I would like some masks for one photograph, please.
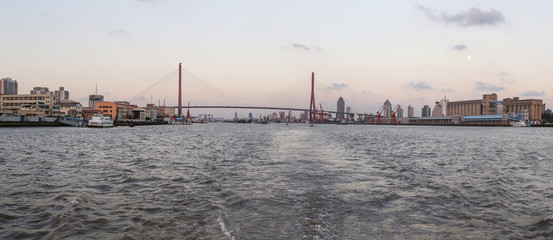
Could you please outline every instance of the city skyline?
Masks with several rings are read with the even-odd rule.
[[[309,106],[309,74],[314,71],[319,83],[316,100],[333,110],[337,98],[341,95],[354,112],[376,112],[386,99],[403,106],[411,105],[418,109],[446,96],[451,101],[476,98],[486,93],[496,92],[501,98],[518,97],[526,99],[538,98],[550,105],[552,84],[548,79],[553,72],[546,63],[552,51],[548,44],[553,38],[553,34],[544,30],[553,22],[546,9],[553,4],[546,1],[525,5],[516,1],[490,1],[483,3],[460,1],[397,1],[393,3],[370,3],[359,1],[340,3],[312,1],[294,2],[188,2],[144,0],[140,1],[99,1],[91,2],[53,1],[1,2],[0,6],[6,13],[1,16],[0,29],[7,37],[0,49],[0,78],[9,77],[19,82],[19,93],[25,93],[37,85],[54,89],[63,86],[71,93],[72,99],[88,106],[87,99],[98,83],[99,91],[108,100],[131,100],[140,105],[166,97],[168,104],[176,105],[175,86],[158,88],[136,96],[175,70],[178,62],[183,62],[183,68],[195,75],[194,82],[183,88],[183,101],[213,103],[224,101],[262,105],[266,101],[277,101],[280,93],[295,102],[278,101],[278,105]],[[225,94],[209,94],[215,89]]]

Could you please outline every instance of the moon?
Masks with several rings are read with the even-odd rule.
[[[467,56],[467,60],[471,61],[469,60],[471,60],[471,56]]]

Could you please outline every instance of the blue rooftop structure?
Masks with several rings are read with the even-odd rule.
[[[451,117],[422,117],[418,118],[406,118],[409,120],[450,120],[453,118]]]
[[[501,115],[478,115],[476,116],[464,116],[464,120],[467,121],[487,121],[485,120],[492,121],[499,121],[503,120],[503,116]]]

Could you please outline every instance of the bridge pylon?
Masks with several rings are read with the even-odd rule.
[[[178,98],[178,117],[182,117],[182,94],[181,90],[182,72],[182,63],[179,63],[179,75]]]
[[[314,72],[312,72],[311,91],[310,110],[309,117],[310,123],[311,123],[315,122],[317,117],[317,113],[315,101],[314,90]]]

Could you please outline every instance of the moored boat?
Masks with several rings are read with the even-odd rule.
[[[517,121],[519,122],[515,122],[511,124],[511,126],[516,127],[526,127],[529,125],[523,121]]]
[[[64,116],[63,116],[59,118],[59,123],[63,125],[77,127],[84,127],[87,125],[87,121],[82,119],[73,118]]]
[[[110,117],[106,117],[100,114],[95,114],[88,122],[88,127],[103,128],[110,128],[114,127],[114,123],[111,119]]]

